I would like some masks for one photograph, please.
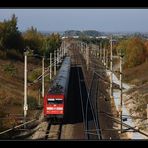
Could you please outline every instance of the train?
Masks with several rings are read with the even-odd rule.
[[[71,62],[70,57],[65,57],[63,61],[61,66],[57,75],[53,81],[52,85],[49,89],[47,93],[44,97],[44,115],[45,119],[58,119],[62,120],[64,116],[66,103],[68,91],[69,80],[70,74],[70,70]]]

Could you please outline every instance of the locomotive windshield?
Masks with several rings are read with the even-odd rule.
[[[48,97],[47,103],[50,104],[63,104],[63,99],[61,99],[55,98],[57,99],[51,98],[53,99],[49,98]]]

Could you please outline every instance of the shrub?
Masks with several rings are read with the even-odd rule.
[[[38,78],[41,74],[41,69],[36,69],[32,71],[31,72],[28,76],[28,81],[31,82],[32,82]]]
[[[2,59],[6,59],[7,55],[5,51],[0,50],[0,58]]]
[[[28,96],[28,105],[29,109],[33,109],[32,110],[36,109],[38,104],[36,99],[32,96]]]
[[[7,58],[9,58],[15,60],[21,60],[22,61],[23,59],[23,55],[21,53],[14,49],[10,49],[12,50],[8,50],[7,53]]]
[[[18,71],[16,67],[12,64],[7,64],[3,66],[4,73],[5,71],[6,73],[7,74],[13,77],[14,75],[15,77]]]
[[[147,53],[146,48],[142,39],[137,37],[131,37],[133,38],[128,38],[130,39],[120,41],[117,47],[118,52],[119,54],[121,49],[121,51],[124,55],[124,68],[131,68],[141,64],[145,62],[146,61]]]

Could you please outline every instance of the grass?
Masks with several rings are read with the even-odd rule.
[[[16,61],[8,59],[0,59],[0,104],[0,131],[10,128],[17,124],[18,122],[19,121],[15,120],[18,114],[23,117],[23,111],[24,91],[24,63],[20,61]],[[32,87],[28,87],[28,97],[29,95],[28,101],[31,110],[28,110],[28,116],[29,118],[33,118],[35,113],[37,111],[35,107],[37,103],[38,95],[38,89],[37,85],[39,84],[35,84],[34,86],[34,90]],[[28,70],[32,70],[32,69],[41,67],[40,63],[37,64],[37,62],[35,63],[28,62]],[[13,117],[10,115],[14,115]]]
[[[148,66],[148,62],[146,62],[142,64],[133,68],[127,69],[124,70],[124,82],[129,82],[127,83],[134,84],[135,86],[135,87],[129,90],[127,93],[129,95],[133,105],[132,104],[132,108],[129,109],[131,113],[133,113],[138,116],[142,118],[141,119],[145,119],[147,116],[146,110],[146,106],[148,103],[148,69],[147,71]],[[140,120],[140,124],[138,124],[138,125],[140,129],[145,130],[146,130],[145,126],[144,125],[144,121],[142,121]],[[136,119],[134,120],[138,123],[138,119]]]
[[[32,82],[38,78],[42,73],[41,68],[37,69],[35,69],[30,72],[28,77],[28,81],[31,82]]]
[[[10,63],[10,64],[3,65],[3,69],[6,74],[13,77],[17,75],[17,68],[13,65],[15,64]]]
[[[148,69],[147,71],[148,66],[148,62],[146,62],[142,64],[133,68],[127,69],[124,70],[124,75],[123,77],[124,81],[135,85],[140,85],[144,84],[148,82]]]

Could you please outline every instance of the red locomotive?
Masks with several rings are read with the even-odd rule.
[[[63,62],[59,71],[55,79],[54,79],[52,87],[49,90],[47,94],[44,98],[44,117],[49,118],[63,118],[65,109],[65,104],[67,97],[68,87],[70,71],[70,57],[66,57]]]

